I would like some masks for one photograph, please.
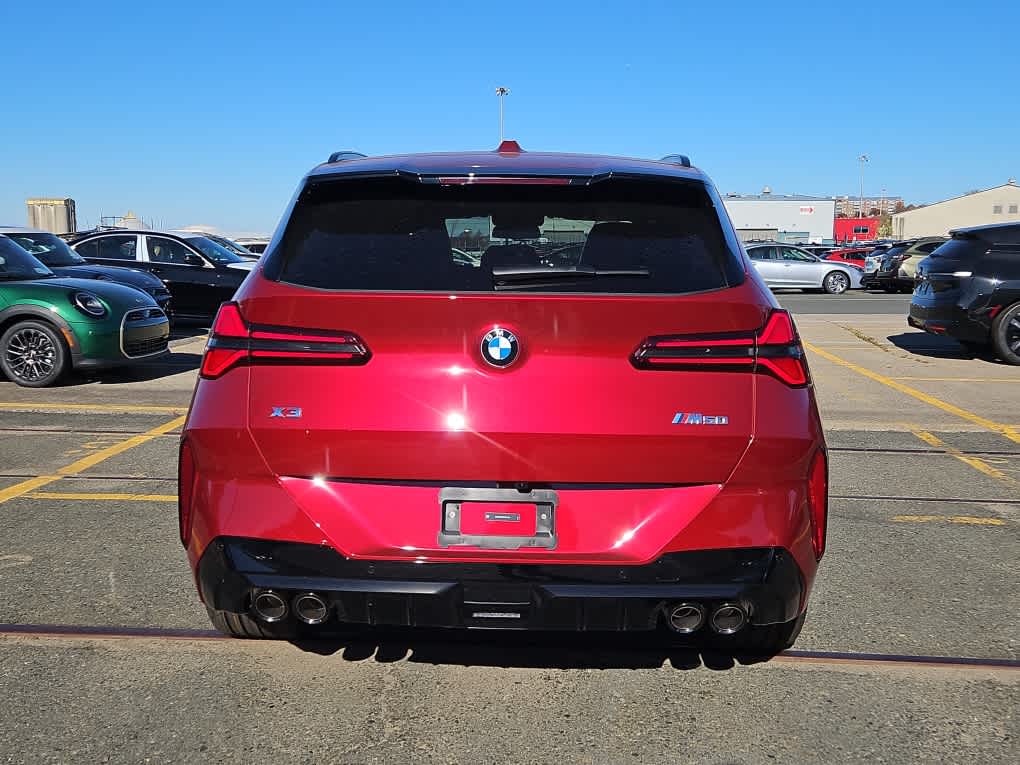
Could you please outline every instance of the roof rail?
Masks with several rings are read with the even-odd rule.
[[[691,163],[688,156],[681,154],[672,154],[662,157],[660,161],[680,165],[686,167],[691,167]]]
[[[368,155],[353,151],[338,151],[330,154],[327,162],[332,163],[357,159],[366,158]]]

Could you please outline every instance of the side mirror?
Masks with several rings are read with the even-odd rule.
[[[185,258],[185,264],[193,266],[198,266],[200,267],[204,265],[204,261],[199,257],[195,255],[191,254],[187,254]]]

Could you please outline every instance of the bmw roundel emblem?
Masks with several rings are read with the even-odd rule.
[[[507,366],[516,360],[519,350],[519,342],[513,333],[505,329],[497,327],[486,333],[481,342],[481,353],[484,360],[491,365],[499,367]]]

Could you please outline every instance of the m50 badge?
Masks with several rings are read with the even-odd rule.
[[[677,412],[672,419],[672,425],[728,425],[728,416],[720,415],[706,415],[701,413],[683,412]]]

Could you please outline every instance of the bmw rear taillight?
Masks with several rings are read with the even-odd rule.
[[[199,374],[208,380],[219,377],[233,367],[246,364],[314,364],[357,365],[366,363],[371,355],[360,338],[351,333],[314,329],[301,329],[283,326],[248,324],[244,319],[237,304],[229,301],[221,305],[213,325]]]
[[[772,312],[765,326],[756,336],[756,352],[758,369],[774,376],[790,386],[798,387],[806,385],[811,381],[804,353],[791,317],[787,311],[776,310]]]
[[[187,547],[190,542],[194,488],[196,477],[192,450],[189,442],[185,441],[181,444],[179,455],[178,476],[178,495],[179,531],[182,544]]]
[[[649,337],[632,353],[631,362],[636,368],[672,370],[709,369],[716,371],[751,371],[768,374],[793,387],[802,387],[811,383],[803,349],[789,313],[784,310],[773,310],[762,328],[755,332],[696,335],[678,335]]]
[[[821,560],[825,550],[827,526],[828,478],[827,460],[824,451],[820,450],[816,454],[811,465],[808,480],[808,497],[812,534],[812,543],[816,560]]]

